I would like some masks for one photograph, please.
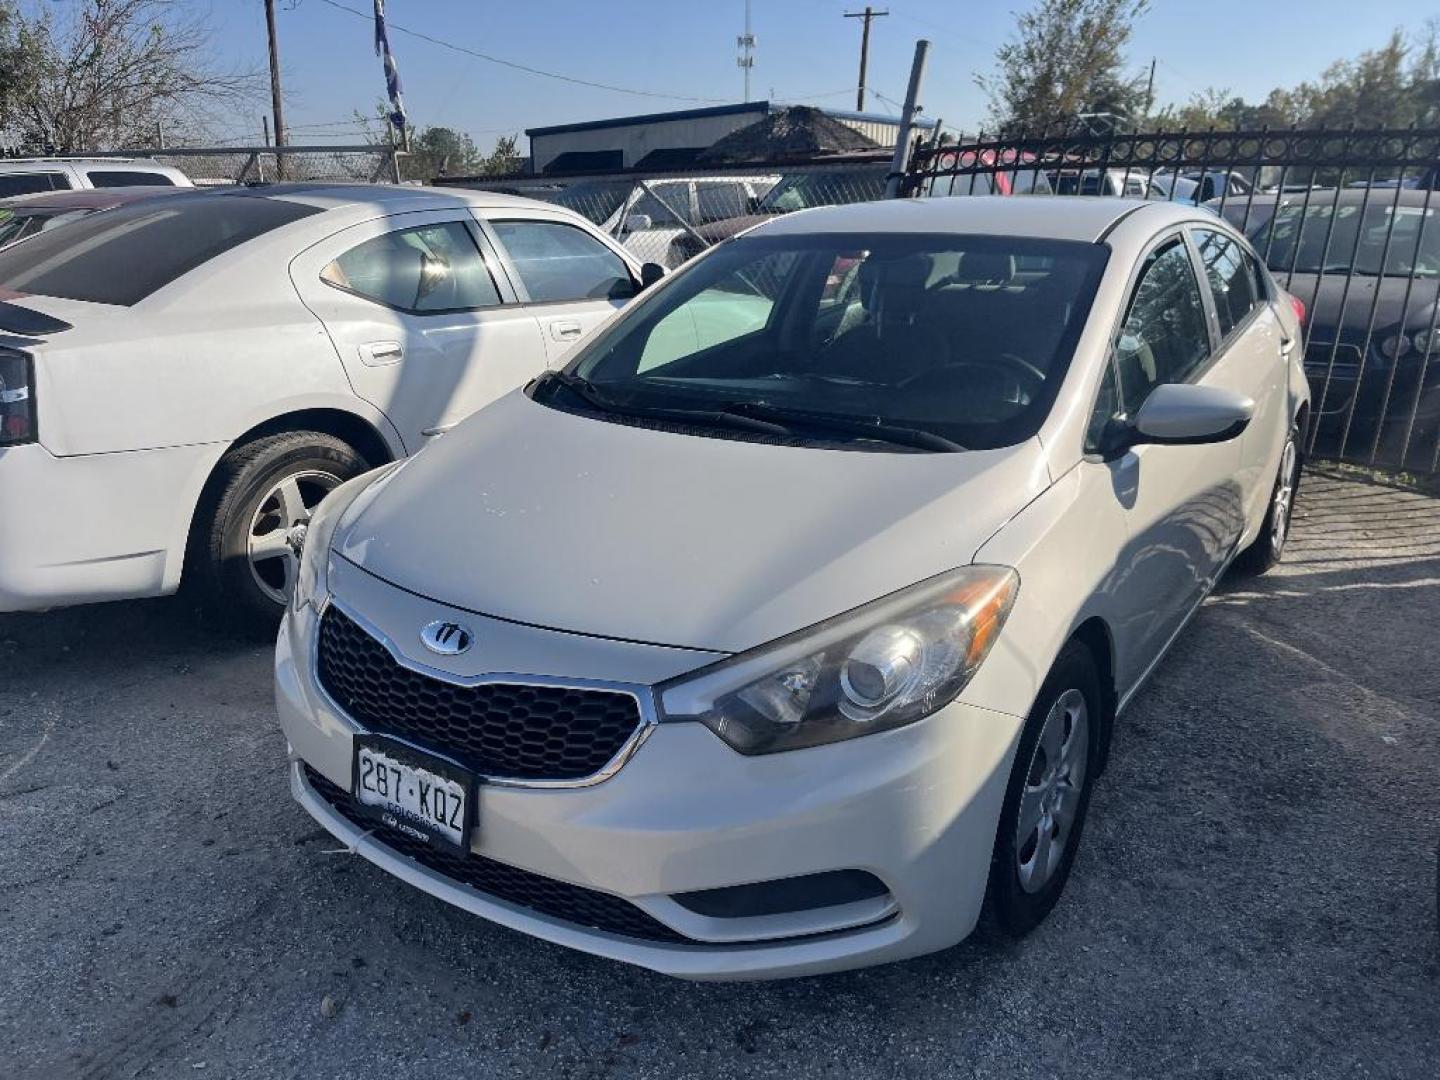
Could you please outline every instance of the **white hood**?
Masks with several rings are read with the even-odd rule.
[[[827,450],[685,435],[575,416],[533,402],[516,391],[464,422],[406,465],[336,542],[342,555],[382,579],[448,605],[535,625],[642,642],[730,652],[745,650],[969,561],[983,542],[1049,484],[1038,441],[998,451],[926,454]]]

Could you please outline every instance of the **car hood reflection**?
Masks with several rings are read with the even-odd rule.
[[[975,550],[1049,483],[1037,441],[1002,450],[928,454],[832,450],[688,435],[572,415],[537,404],[518,391],[495,403],[415,457],[336,540],[340,555],[386,581],[448,605],[539,626],[647,643],[732,652],[752,647],[972,560]]]

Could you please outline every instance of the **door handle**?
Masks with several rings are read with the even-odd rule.
[[[578,320],[551,321],[550,326],[552,337],[558,341],[567,341],[579,338],[583,333],[583,327]]]
[[[361,361],[367,366],[382,366],[399,362],[403,358],[404,352],[402,344],[396,341],[378,341],[363,344],[359,346],[359,353]]]

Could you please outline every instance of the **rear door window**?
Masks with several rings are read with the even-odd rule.
[[[416,313],[433,313],[490,307],[502,303],[497,288],[469,230],[460,222],[448,222],[391,232],[364,242],[332,261],[320,274],[324,282],[389,307]]]
[[[1235,328],[1245,321],[1260,299],[1256,292],[1255,274],[1242,247],[1231,238],[1212,230],[1196,229],[1194,234],[1215,304],[1221,338],[1228,337]]]
[[[0,198],[4,198],[57,190],[69,190],[72,186],[68,177],[62,172],[27,172],[4,175],[0,175]]]
[[[581,229],[565,223],[530,219],[526,220],[495,220],[489,224],[504,247],[532,302],[546,302],[625,298],[634,294],[634,285],[627,264],[611,249]]]
[[[271,231],[321,211],[317,208],[275,198],[237,194],[216,194],[158,197],[90,215],[61,228],[44,232],[0,252],[0,286],[20,292],[115,305],[131,306],[217,256]]]
[[[86,173],[87,178],[95,188],[108,188],[142,186],[175,186],[174,181],[168,176],[161,173],[136,170],[107,170],[91,170]]]
[[[708,181],[695,184],[698,203],[698,224],[702,225],[746,214],[750,211],[750,198],[746,187],[738,182],[720,182]]]

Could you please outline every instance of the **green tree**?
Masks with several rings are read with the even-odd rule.
[[[1425,128],[1440,125],[1440,23],[1432,19],[1414,36],[1397,29],[1382,47],[1330,64],[1316,80],[1272,90],[1263,103],[1251,104],[1225,90],[1212,89],[1193,97],[1186,105],[1161,114],[1164,127],[1193,129],[1252,130],[1267,127],[1402,128],[1414,124]]]
[[[1130,122],[1145,106],[1143,80],[1124,73],[1124,52],[1136,21],[1147,9],[1149,0],[1040,0],[1029,10],[1018,14],[1016,38],[997,49],[995,73],[976,80],[990,98],[993,119],[1000,128],[1105,129]]]

